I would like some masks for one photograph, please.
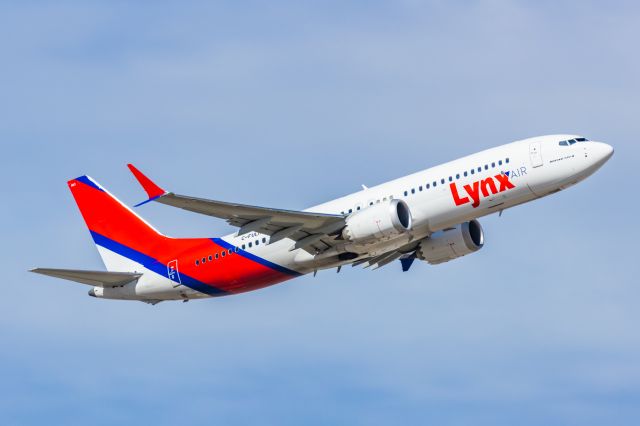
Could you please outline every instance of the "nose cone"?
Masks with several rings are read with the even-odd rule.
[[[613,155],[614,151],[613,147],[605,143],[599,142],[593,142],[591,149],[591,154],[597,165],[600,166],[604,164]]]

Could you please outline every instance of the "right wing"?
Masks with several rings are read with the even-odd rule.
[[[345,216],[341,215],[261,207],[199,198],[175,194],[164,190],[154,183],[130,163],[129,168],[148,195],[148,199],[139,205],[152,201],[223,219],[233,226],[239,227],[238,235],[254,231],[271,236],[269,243],[273,243],[285,238],[293,239],[295,243],[290,249],[303,249],[313,254],[322,252],[342,241],[339,233],[345,225]]]
[[[131,282],[135,282],[143,275],[140,273],[114,272],[65,269],[41,268],[37,268],[30,270],[32,272],[77,282],[88,285],[107,288],[112,287],[118,287]]]
[[[401,263],[403,272],[407,272],[410,268],[416,258],[416,251],[418,242],[414,241],[396,249],[377,256],[369,257],[360,259],[352,263],[352,267],[361,266],[364,268],[372,267],[372,270],[378,269],[399,259]]]

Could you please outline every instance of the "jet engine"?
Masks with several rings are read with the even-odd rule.
[[[412,219],[408,205],[402,200],[395,199],[378,203],[355,212],[346,218],[346,225],[341,234],[345,240],[358,244],[364,244],[373,243],[382,240],[387,240],[400,235],[411,229],[412,223]]]
[[[431,264],[437,264],[458,258],[477,251],[484,245],[484,235],[483,230],[479,222],[475,219],[469,222],[465,222],[454,227],[433,233],[430,237],[426,238],[420,242],[416,254],[418,259],[425,261]]]

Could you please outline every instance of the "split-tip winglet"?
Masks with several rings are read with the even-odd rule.
[[[137,207],[146,203],[154,200],[168,193],[163,189],[157,185],[134,166],[131,164],[127,164],[127,166],[148,195],[148,199],[134,206]]]

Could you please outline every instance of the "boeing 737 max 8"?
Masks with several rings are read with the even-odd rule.
[[[600,168],[614,154],[611,146],[574,135],[550,135],[522,140],[490,149],[373,187],[300,211],[260,207],[196,198],[165,191],[130,164],[130,169],[148,195],[146,202],[152,201],[223,219],[238,229],[236,233],[219,238],[171,238],[160,233],[90,177],[82,176],[67,182],[106,267],[107,271],[37,268],[34,272],[91,285],[89,295],[100,298],[138,300],[153,304],[166,300],[184,300],[229,295],[258,289],[322,269],[339,268],[347,264],[378,268],[398,260],[406,272],[416,258],[431,264],[443,263],[477,251],[484,245],[484,233],[477,218],[552,194],[580,182]]]

